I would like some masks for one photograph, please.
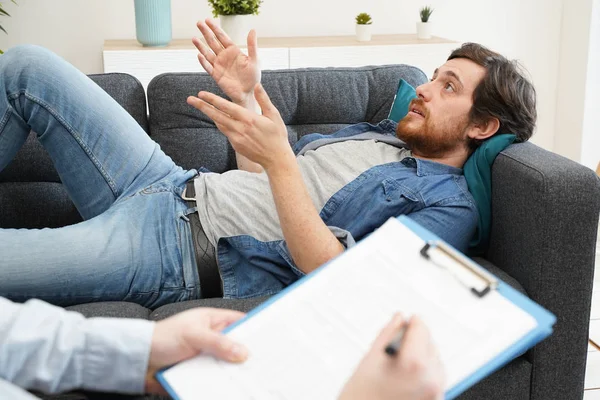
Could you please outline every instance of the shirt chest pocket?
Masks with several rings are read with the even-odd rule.
[[[386,179],[381,182],[384,198],[387,203],[393,203],[389,205],[400,203],[402,203],[412,211],[416,211],[422,203],[418,194],[414,191],[396,180],[390,179]]]

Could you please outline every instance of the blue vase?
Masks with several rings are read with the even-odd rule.
[[[164,46],[168,45],[172,38],[171,11],[171,0],[134,0],[136,25],[136,36],[138,41],[145,46]]]

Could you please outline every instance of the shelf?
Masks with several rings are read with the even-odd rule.
[[[429,39],[417,39],[416,34],[395,34],[391,35],[373,35],[371,41],[367,42],[360,42],[356,40],[355,36],[325,36],[303,37],[267,37],[258,39],[258,48],[281,48],[320,47],[359,46],[364,47],[372,46],[405,45],[442,44],[457,43],[457,42],[442,38],[436,37]],[[173,39],[169,45],[161,47],[143,47],[136,39],[124,40],[106,40],[104,46],[104,51],[159,50],[184,50],[195,49],[193,45],[191,39]]]

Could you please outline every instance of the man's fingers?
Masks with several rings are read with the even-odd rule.
[[[192,41],[199,52],[203,55],[206,60],[208,60],[211,64],[214,63],[216,56],[201,39],[194,37]]]
[[[202,91],[198,94],[198,98],[211,105],[224,113],[228,115],[236,121],[240,121],[247,118],[251,115],[250,111],[227,100],[226,100],[219,96],[209,92]]]
[[[196,350],[211,354],[218,358],[232,362],[242,362],[246,360],[248,356],[248,351],[245,346],[235,342],[223,334],[217,332],[204,330],[196,333],[191,331],[192,336],[187,340],[193,347]]]
[[[257,54],[257,36],[256,32],[253,28],[249,33],[247,39],[248,57],[254,62],[256,62],[258,57]]]
[[[203,54],[199,53],[198,54],[197,56],[200,63],[203,68],[208,74],[212,76],[213,69],[213,65],[205,58]]]
[[[197,25],[200,30],[201,31],[206,42],[212,51],[217,55],[223,50],[223,45],[218,41],[211,28],[203,21],[198,21]]]
[[[229,133],[228,130],[237,128],[237,122],[228,115],[222,111],[216,108],[202,99],[192,96],[188,96],[187,102],[194,107],[204,113],[215,122],[215,124],[219,125],[225,129],[226,131],[220,128],[221,131],[225,134]]]
[[[272,121],[276,121],[281,118],[279,112],[272,103],[270,99],[263,86],[258,82],[255,87],[254,94],[260,108],[261,106],[262,114],[268,118]]]
[[[226,33],[214,22],[214,20],[207,18],[205,22],[211,30],[212,30],[216,37],[223,46],[225,48],[226,48],[235,44],[233,42]]]

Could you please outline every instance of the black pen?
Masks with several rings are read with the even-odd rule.
[[[403,337],[406,331],[408,324],[409,323],[404,323],[401,327],[399,331],[393,339],[385,348],[385,353],[386,353],[391,356],[394,356],[399,352]]]

